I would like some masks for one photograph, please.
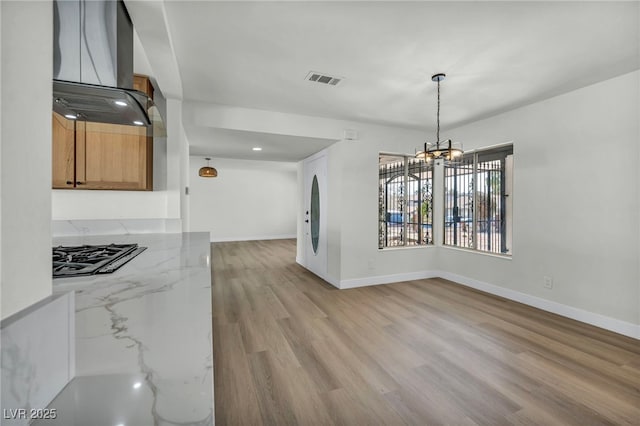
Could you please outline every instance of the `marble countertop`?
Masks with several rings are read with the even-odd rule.
[[[54,245],[71,245],[117,243],[136,243],[149,248],[112,274],[53,280],[54,293],[75,291],[75,308],[76,376],[47,408],[56,409],[56,419],[33,424],[69,426],[204,425],[213,425],[213,376],[210,251],[209,235],[205,233],[186,233],[182,234],[152,234],[67,237],[54,239]]]

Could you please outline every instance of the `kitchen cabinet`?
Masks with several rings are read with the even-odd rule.
[[[134,74],[133,79],[133,89],[146,93],[149,97],[153,99],[153,87],[148,77],[142,75]]]
[[[57,189],[145,190],[153,190],[153,139],[151,128],[69,120],[53,112],[52,125],[52,188]],[[134,75],[134,88],[152,96],[153,90],[147,77]]]
[[[60,188],[73,187],[75,179],[75,121],[69,120],[54,112],[52,119],[52,139],[53,143],[52,148],[52,184],[53,188]]]

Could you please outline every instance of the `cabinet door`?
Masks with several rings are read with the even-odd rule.
[[[146,127],[117,125],[89,122],[82,123],[78,121],[76,136],[76,162],[77,184],[79,188],[92,189],[141,190],[153,190],[152,177],[153,146],[152,137],[147,136]]]
[[[54,112],[52,115],[52,187],[56,189],[73,188],[75,180],[75,121],[69,120]]]

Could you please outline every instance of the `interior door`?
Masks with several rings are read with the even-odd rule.
[[[325,278],[327,273],[327,211],[326,207],[327,193],[327,178],[326,174],[327,166],[327,162],[326,155],[314,156],[305,162],[304,170],[305,172],[305,201],[303,206],[304,210],[305,254],[305,267],[320,277]]]

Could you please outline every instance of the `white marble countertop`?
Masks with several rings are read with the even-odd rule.
[[[149,248],[112,274],[60,279],[53,280],[54,293],[75,290],[76,377],[54,400],[48,408],[55,408],[57,418],[34,424],[71,426],[206,425],[213,425],[213,376],[210,251],[209,235],[205,233],[185,233],[181,234],[151,234],[68,237],[54,239],[54,245],[71,245],[117,243],[136,243]]]

